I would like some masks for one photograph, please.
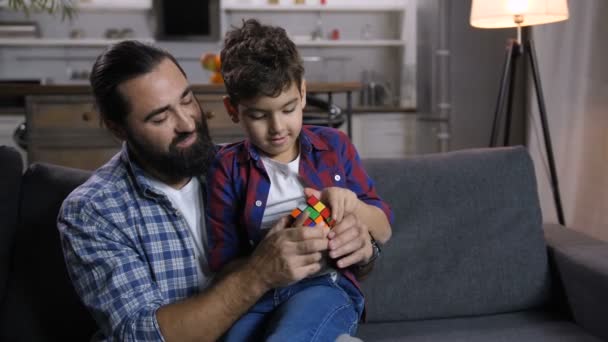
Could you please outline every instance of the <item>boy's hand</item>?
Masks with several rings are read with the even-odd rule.
[[[335,259],[339,268],[344,268],[358,264],[365,264],[371,259],[373,252],[368,227],[353,214],[347,214],[342,221],[339,221],[331,230],[328,235],[329,241],[329,254],[330,258]]]
[[[342,221],[345,216],[349,214],[355,214],[360,202],[355,193],[348,189],[337,187],[328,187],[321,191],[311,188],[304,188],[304,192],[306,196],[315,196],[322,202],[328,205],[331,210],[332,218],[338,222]]]

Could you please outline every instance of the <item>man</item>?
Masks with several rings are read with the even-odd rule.
[[[345,219],[351,228],[347,234],[334,238],[330,246],[320,230],[302,227],[300,222],[295,222],[294,227],[286,227],[286,220],[282,219],[273,227],[251,256],[231,269],[214,277],[209,271],[205,255],[206,237],[202,213],[205,171],[216,151],[209,136],[206,120],[182,69],[171,55],[160,49],[134,41],[125,41],[111,47],[98,57],[92,69],[90,80],[94,97],[104,123],[116,136],[124,141],[122,150],[65,200],[58,219],[66,263],[75,288],[99,325],[98,339],[127,341],[146,340],[184,341],[193,340],[216,340],[268,290],[297,281],[320,270],[321,251],[331,250],[350,264],[364,264],[371,259],[373,253],[367,227],[352,216]]]

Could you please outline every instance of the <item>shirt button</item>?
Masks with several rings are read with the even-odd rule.
[[[262,203],[260,200],[257,200],[255,203],[255,204],[257,207],[261,207]]]
[[[340,181],[341,179],[340,175],[336,174],[334,177],[335,181]]]

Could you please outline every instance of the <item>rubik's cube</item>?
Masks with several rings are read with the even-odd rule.
[[[308,212],[309,216],[308,217],[303,224],[306,226],[310,226],[312,227],[316,225],[321,226],[326,225],[330,227],[330,228],[334,226],[336,222],[331,216],[331,212],[328,207],[323,204],[319,199],[314,196],[307,197],[307,202],[301,205],[296,208],[291,212],[291,216],[295,219],[304,212]]]

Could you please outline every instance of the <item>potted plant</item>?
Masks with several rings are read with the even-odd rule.
[[[68,19],[72,19],[75,14],[76,7],[73,0],[8,0],[8,7],[16,11],[21,11],[27,14],[31,12],[45,12],[52,14],[61,13],[62,20]]]

